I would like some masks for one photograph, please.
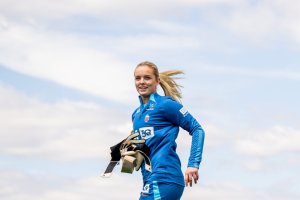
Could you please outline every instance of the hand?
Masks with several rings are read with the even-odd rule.
[[[136,144],[140,144],[145,143],[145,140],[141,139],[137,139],[137,138],[139,135],[139,133],[135,133],[131,132],[133,133],[129,135],[123,142],[120,148],[120,149],[124,149],[129,147],[130,146]]]
[[[198,168],[196,168],[188,167],[185,173],[185,182],[186,186],[190,185],[190,187],[192,187],[192,183],[194,179],[194,182],[196,185],[199,177],[198,172]]]

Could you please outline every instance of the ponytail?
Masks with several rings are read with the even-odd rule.
[[[173,76],[181,74],[183,74],[185,73],[181,70],[168,70],[170,71],[166,71],[159,73],[160,82],[160,86],[161,86],[166,96],[170,96],[171,97],[175,100],[179,102],[181,102],[180,101],[182,97],[180,88],[182,87],[182,86],[176,83],[175,79],[179,79],[176,77],[171,77]]]

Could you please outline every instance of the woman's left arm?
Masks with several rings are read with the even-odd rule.
[[[192,186],[193,179],[196,184],[198,180],[198,170],[202,159],[202,155],[204,143],[205,133],[203,129],[196,119],[180,104],[178,102],[169,100],[164,107],[167,119],[173,123],[181,127],[188,132],[192,136],[192,140],[189,159],[188,162],[188,167],[185,173],[185,178],[186,186]]]
[[[194,181],[195,185],[197,182],[199,177],[198,173],[198,169],[200,165],[201,159],[202,161],[202,156],[204,141],[205,134],[204,131],[195,119],[192,119],[196,121],[193,122],[199,125],[196,125],[197,128],[193,129],[193,132],[189,133],[192,135],[192,141],[191,146],[190,155],[188,163],[188,167],[185,173],[185,180],[186,186],[190,185],[191,187],[194,179]]]

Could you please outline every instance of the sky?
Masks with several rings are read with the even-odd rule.
[[[109,148],[127,136],[131,130],[131,114],[139,104],[134,85],[133,71],[137,64],[147,60],[155,63],[160,71],[179,69],[186,73],[178,82],[184,86],[182,103],[204,128],[206,135],[202,162],[200,166],[198,184],[185,189],[182,200],[210,200],[224,199],[233,200],[300,200],[300,122],[299,90],[300,84],[300,2],[296,0],[186,0],[145,1],[131,0],[126,1],[80,0],[0,0],[0,198],[4,200],[57,200],[94,200],[138,199],[143,184],[140,171],[129,174],[121,173],[118,165],[111,178],[101,178],[102,174],[110,159]],[[177,139],[177,151],[181,159],[182,170],[185,171],[190,151],[191,138],[186,131],[181,130]]]

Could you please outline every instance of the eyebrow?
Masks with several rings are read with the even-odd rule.
[[[135,75],[135,77],[151,77],[151,74],[147,74],[145,75]]]

